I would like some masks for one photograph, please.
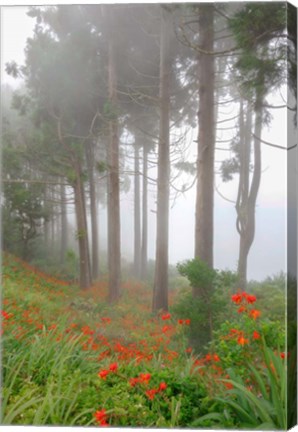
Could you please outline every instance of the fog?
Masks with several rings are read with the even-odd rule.
[[[249,255],[248,266],[248,278],[258,280],[286,270],[286,236],[287,168],[287,155],[285,151],[262,144],[262,175],[256,210],[256,235]],[[216,187],[214,209],[214,262],[215,268],[237,270],[239,239],[235,225],[236,219],[235,202],[237,194],[238,180],[237,173],[232,181],[224,184],[218,172],[215,179]],[[192,258],[194,254],[195,190],[195,185],[190,190],[177,194],[171,189],[169,247],[169,261],[172,265],[183,260]],[[31,35],[34,20],[26,16],[26,8],[21,7],[7,8],[2,9],[1,41],[1,66],[2,84],[8,84],[15,88],[22,84],[5,73],[5,64],[13,60],[20,64],[24,62],[24,49],[27,37]],[[130,176],[131,186],[128,192],[121,191],[121,227],[122,257],[129,261],[133,259],[134,232],[133,227],[133,177]],[[270,109],[271,119],[269,126],[264,126],[262,133],[262,140],[287,148],[287,109]],[[155,259],[156,215],[156,187],[150,184],[148,200],[148,259]],[[98,208],[100,248],[107,249],[107,213],[105,205],[99,204]],[[196,145],[197,129],[187,126],[188,161],[196,161]],[[287,91],[285,87],[280,91],[270,96],[269,103],[273,105],[283,105],[287,97]],[[219,112],[218,121],[237,115],[236,107],[231,104]],[[221,161],[232,155],[231,151],[223,151],[217,150],[215,154],[216,167],[219,167]],[[218,132],[217,139],[226,140],[230,138],[229,132]],[[156,178],[156,167],[152,166],[149,172],[149,177]],[[68,220],[74,227],[75,221],[72,210]],[[156,161],[156,152],[149,155],[151,160]],[[187,176],[188,185],[193,181],[193,177]],[[176,183],[177,187],[181,187],[182,182],[178,179]],[[228,143],[221,146],[228,149]]]

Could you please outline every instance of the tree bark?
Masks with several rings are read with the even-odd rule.
[[[214,93],[215,89],[214,80],[214,56],[206,54],[200,53],[198,61],[199,69],[199,103],[198,122],[199,126],[198,141],[197,176],[196,201],[195,234],[195,256],[206,262],[212,269],[213,265],[213,226],[214,190],[214,162],[215,142]],[[199,19],[200,37],[200,46],[204,51],[213,52],[214,36],[213,20],[214,10],[212,4],[203,4],[200,9]]]
[[[237,287],[243,290],[246,290],[247,280],[247,264],[249,252],[255,236],[255,212],[256,202],[260,184],[261,176],[261,142],[256,137],[260,138],[262,129],[262,97],[258,95],[255,109],[254,132],[255,137],[253,141],[254,151],[254,160],[253,175],[249,191],[250,150],[251,132],[252,125],[251,122],[251,114],[247,114],[247,119],[245,139],[245,148],[242,153],[243,157],[243,164],[240,170],[239,188],[242,184],[242,191],[239,192],[236,206],[237,216],[237,221],[236,225],[240,238],[239,257],[237,270],[238,274]]]
[[[120,292],[121,268],[120,231],[120,195],[119,172],[119,149],[118,126],[117,105],[117,83],[116,66],[115,43],[114,38],[115,33],[111,30],[109,35],[108,50],[108,86],[110,110],[109,119],[109,142],[108,155],[109,175],[108,180],[109,184],[108,201],[108,234],[109,256],[108,264],[109,274],[109,301],[114,302],[119,298]],[[114,6],[109,5],[106,10],[110,30],[112,27],[112,20],[111,7],[114,12]]]
[[[60,187],[61,205],[61,233],[60,254],[60,263],[64,263],[66,253],[67,249],[68,237],[68,232],[67,215],[66,196],[65,185],[61,183]]]
[[[86,147],[86,157],[88,168],[89,185],[90,201],[91,230],[92,244],[91,242],[92,271],[92,275],[93,279],[98,278],[99,272],[99,257],[98,234],[98,227],[97,204],[96,193],[94,175],[94,154],[93,143],[89,142]]]
[[[147,259],[148,237],[148,181],[147,177],[148,173],[148,152],[145,145],[143,147],[143,185],[142,190],[143,188],[142,203],[142,235],[141,258],[141,280],[145,280],[147,276]]]
[[[170,118],[170,88],[169,90],[171,71],[170,36],[170,26],[169,13],[163,9],[162,14],[161,26],[160,47],[160,123],[158,150],[158,171],[157,212],[157,226],[156,249],[155,274],[153,298],[153,311],[168,309],[168,242],[169,220],[169,140]]]
[[[139,155],[139,148],[136,142],[134,148],[134,274],[136,278],[140,278],[141,274],[141,224],[140,203],[140,177],[139,170],[140,172]]]
[[[77,167],[75,181],[73,187],[74,189],[75,207],[77,226],[77,235],[79,247],[79,264],[80,268],[79,283],[81,289],[86,289],[90,287],[92,283],[90,268],[90,260],[88,240],[88,235],[86,219],[86,210],[83,185],[80,167]]]

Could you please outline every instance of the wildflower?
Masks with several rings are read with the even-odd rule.
[[[253,339],[256,340],[260,339],[261,337],[261,335],[256,331],[254,331],[253,334]]]
[[[242,297],[240,293],[236,294],[235,294],[231,296],[232,301],[237,304],[240,304],[242,300]]]
[[[140,380],[145,383],[148,383],[149,382],[151,378],[151,374],[149,373],[141,373],[139,376]]]
[[[247,303],[253,304],[256,300],[256,296],[252,295],[247,295],[246,299],[247,301]]]
[[[182,319],[178,319],[178,324],[182,325],[183,323],[184,325],[184,320]]]
[[[184,351],[187,353],[191,353],[192,352],[192,348],[190,347],[189,347]]]
[[[103,370],[99,372],[98,375],[100,378],[105,379],[106,379],[106,376],[111,372],[108,370]]]
[[[190,319],[185,319],[184,324],[186,325],[190,325]]]
[[[159,389],[159,391],[163,391],[167,388],[167,384],[165,382],[161,382],[159,385],[158,391]]]
[[[219,356],[216,354],[213,355],[213,359],[215,362],[219,362],[220,360]]]
[[[240,306],[239,310],[238,308],[238,313],[242,313],[242,312],[246,311],[246,310],[245,306]]]
[[[99,422],[103,421],[101,420],[106,420],[107,417],[106,410],[104,409],[100,410],[97,410],[94,414],[95,419]]]
[[[10,314],[4,311],[1,311],[1,315],[2,315],[4,319],[8,319],[10,316]]]
[[[154,399],[155,395],[157,392],[157,390],[155,389],[150,389],[146,391],[146,394],[149,399],[152,400]]]
[[[239,336],[237,341],[239,345],[245,346],[244,345],[249,343],[249,340],[243,337],[244,336]]]
[[[137,383],[138,384],[140,382],[139,378],[131,378],[129,381],[131,387],[135,387]]]
[[[206,353],[205,360],[207,361],[211,361],[212,358],[210,353],[208,353],[207,355]]]
[[[105,427],[110,425],[107,422],[107,417],[106,410],[104,409],[100,410],[99,410],[94,413],[94,416],[96,420],[100,425],[100,426]]]
[[[255,320],[261,315],[261,312],[260,311],[256,309],[252,309],[250,312],[250,316]]]
[[[113,363],[109,366],[109,370],[113,372],[115,372],[118,368],[118,364],[117,363]]]
[[[287,355],[285,352],[281,352],[280,355],[281,358],[284,359],[288,356]]]
[[[169,313],[165,313],[167,314],[163,314],[161,318],[163,319],[161,320],[169,320],[171,318],[171,314]]]
[[[162,332],[165,333],[171,329],[171,327],[166,325],[164,327],[163,325]]]

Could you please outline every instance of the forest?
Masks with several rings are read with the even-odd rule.
[[[287,2],[237,2],[227,3],[119,4],[32,6],[26,10],[33,23],[33,33],[24,43],[25,63],[8,62],[4,69],[19,85],[1,84],[2,169],[1,178],[2,250],[2,424],[181,428],[284,429],[296,424],[296,323],[297,319],[296,264],[296,191],[288,191],[288,183],[295,181],[297,150],[297,10]],[[263,256],[269,255],[270,241],[258,228],[261,211],[273,212],[265,203],[275,199],[261,184],[268,171],[282,201],[288,205],[286,241],[281,246],[280,266],[261,280],[251,278],[255,261],[249,261],[255,242],[261,238]],[[217,269],[218,257],[226,254],[236,238],[236,267]],[[218,197],[233,209],[233,221],[228,225],[217,201]],[[228,244],[219,247],[218,233],[227,232]],[[183,251],[181,238],[193,248],[191,253]],[[280,164],[279,172],[273,172],[271,156]]]

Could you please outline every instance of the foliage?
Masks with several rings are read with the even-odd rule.
[[[210,318],[211,316],[213,332],[219,325],[229,314],[227,310],[228,303],[226,294],[232,289],[235,283],[236,277],[234,273],[226,271],[216,271],[210,268],[203,262],[197,259],[186,262],[177,266],[178,270],[182,275],[187,277],[192,287],[194,286],[207,287],[210,293],[209,302],[209,309],[206,305],[206,299],[202,296],[195,296],[187,289],[182,291],[171,310],[177,317],[186,318],[190,318],[190,326],[186,328],[186,333],[189,339],[189,343],[198,353],[204,351],[206,345],[210,340]]]

